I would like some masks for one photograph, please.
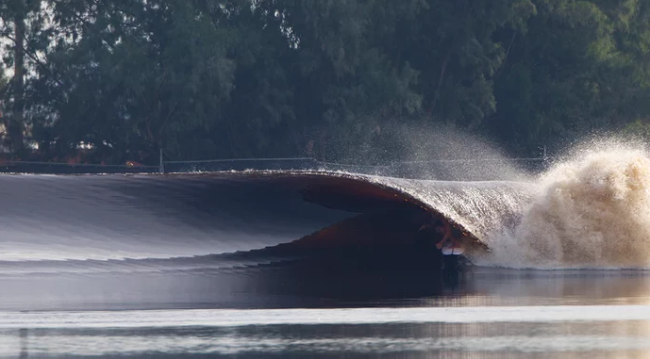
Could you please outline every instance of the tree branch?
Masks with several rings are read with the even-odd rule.
[[[494,77],[495,79],[499,77],[503,71],[504,66],[505,67],[510,51],[516,37],[518,31],[514,31],[508,46],[502,63],[498,71],[495,75]]]
[[[57,79],[55,75],[49,67],[40,60],[36,54],[31,51],[27,46],[23,46],[23,49],[26,55],[40,67],[46,70],[60,86],[64,86],[64,84],[61,80]],[[16,39],[9,35],[4,36],[9,40],[15,45],[17,44]]]
[[[72,16],[77,19],[81,24],[83,30],[84,28],[84,30],[89,28],[88,23],[88,21],[75,11],[72,11]],[[105,44],[111,48],[111,50],[114,50],[114,46],[110,44],[101,36],[101,32],[98,32],[102,41],[103,44]],[[60,1],[54,0],[49,0],[51,1],[57,5],[61,5]]]
[[[164,120],[159,130],[159,137],[162,138],[162,133],[167,124],[175,111],[176,111],[177,108],[179,103],[177,102],[176,102]]]
[[[434,96],[433,102],[430,111],[431,114],[433,112],[437,104],[439,97],[440,90],[445,76],[447,66],[451,56],[452,51],[450,50],[447,54],[442,64],[441,70],[436,89]]]

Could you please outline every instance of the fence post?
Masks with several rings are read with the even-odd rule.
[[[163,155],[163,151],[162,146],[159,150],[159,172],[162,174],[164,174],[164,164]]]

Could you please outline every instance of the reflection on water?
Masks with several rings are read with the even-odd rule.
[[[413,272],[361,273],[308,273],[304,271],[282,272],[249,270],[224,274],[200,272],[154,274],[50,277],[3,278],[0,282],[4,290],[0,299],[0,358],[214,358],[218,357],[287,358],[299,357],[346,358],[387,357],[414,358],[444,357],[451,358],[553,357],[574,358],[613,357],[642,358],[650,356],[650,276],[640,271],[620,272],[570,271],[536,272],[480,269],[463,276],[453,285],[430,273]]]
[[[310,270],[288,270],[284,268],[252,268],[227,271],[165,271],[71,275],[33,275],[0,277],[0,310],[9,311],[40,310],[107,310],[213,308],[305,308],[403,306],[580,305],[621,304],[650,304],[650,275],[643,271],[522,271],[492,269],[477,269],[454,280],[444,280],[439,273],[423,271],[338,271],[330,266],[314,272]]]
[[[76,329],[32,329],[22,343],[18,343],[15,331],[0,330],[0,358],[15,358],[19,352],[22,358],[87,357],[111,358],[116,357],[137,357],[164,358],[201,356],[206,357],[341,357],[364,357],[382,354],[406,358],[435,357],[529,357],[533,355],[545,355],[560,357],[610,356],[624,354],[628,357],[646,357],[650,352],[650,321],[607,322],[535,323],[425,323],[330,325],[321,324],[226,327]]]
[[[28,346],[29,348],[28,341],[28,330],[26,329],[20,329],[19,333],[20,339],[20,352],[19,359],[28,358],[29,351]]]

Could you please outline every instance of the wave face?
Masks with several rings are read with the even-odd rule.
[[[0,266],[2,273],[99,271],[150,270],[154,267],[189,269],[204,266],[229,267],[245,263],[252,265],[276,261],[275,255],[284,258],[294,255],[297,247],[309,253],[354,246],[377,247],[381,244],[391,250],[413,246],[420,226],[428,220],[427,212],[444,216],[479,239],[484,238],[507,223],[516,222],[524,204],[529,201],[528,186],[511,182],[459,182],[425,181],[340,173],[306,172],[230,172],[209,174],[72,176],[32,175],[0,175],[0,226],[2,233],[0,244]]]
[[[343,218],[348,213],[326,209],[321,206],[303,201],[291,180],[275,182],[257,176],[199,175],[175,176],[126,175],[84,176],[0,175],[0,226],[2,233],[0,244],[0,261],[71,260],[92,260],[166,258],[215,254],[256,249],[291,241]]]
[[[525,182],[493,181],[474,182],[417,180],[348,173],[320,172],[255,171],[160,175],[86,175],[82,176],[0,175],[0,272],[4,275],[22,275],[26,273],[50,273],[155,272],[177,270],[221,269],[274,263],[335,250],[348,251],[380,247],[392,252],[417,245],[418,227],[430,220],[430,214],[445,217],[489,250],[470,251],[469,256],[477,265],[519,268],[647,268],[650,263],[650,159],[645,151],[619,148],[600,152],[587,151],[557,165],[536,179]]]

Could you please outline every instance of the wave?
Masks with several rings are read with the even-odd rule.
[[[526,198],[521,184],[504,182],[459,182],[425,181],[328,172],[250,172],[205,174],[72,176],[14,175],[0,176],[3,239],[0,260],[95,259],[153,258],[226,253],[238,250],[250,250],[292,241],[310,230],[317,229],[349,217],[351,213],[364,213],[403,208],[428,211],[445,216],[478,240],[503,222],[504,218],[518,214],[521,201]]]
[[[32,273],[187,270],[250,267],[308,258],[312,261],[330,254],[341,263],[346,255],[354,263],[361,254],[374,253],[381,265],[409,263],[412,255],[419,255],[420,226],[435,217],[444,217],[472,239],[468,256],[477,265],[523,268],[647,268],[650,260],[650,159],[643,150],[621,148],[586,152],[558,164],[538,178],[528,181],[441,181],[409,179],[325,171],[256,171],[141,175],[0,175],[0,271],[5,275]]]

